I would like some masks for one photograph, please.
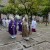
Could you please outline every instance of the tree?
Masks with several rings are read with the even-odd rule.
[[[42,14],[46,20],[46,25],[47,27],[48,18],[48,14],[50,11],[50,7],[47,6],[42,12],[44,13]]]
[[[5,13],[9,13],[14,14],[14,17],[16,13],[20,15],[22,15],[27,14],[28,16],[28,20],[30,18],[29,23],[32,19],[32,14],[33,15],[37,16],[36,15],[42,16],[46,16],[46,14],[48,14],[49,10],[50,10],[50,3],[49,5],[50,1],[50,0],[9,0],[9,4],[4,8],[3,12]],[[31,17],[29,17],[30,15]],[[47,12],[47,13],[46,13],[46,12]]]
[[[0,24],[2,24],[1,15],[1,8],[0,11]],[[0,0],[0,5],[1,3],[1,1],[3,0]]]
[[[2,1],[3,0],[0,0],[0,4]]]
[[[37,12],[37,15],[42,16],[44,16],[42,17],[46,19],[46,26],[47,26],[48,14],[50,11],[50,0],[38,0],[37,4],[38,2],[39,4],[38,3],[39,7],[38,5],[39,9]]]

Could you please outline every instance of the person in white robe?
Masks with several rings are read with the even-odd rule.
[[[37,23],[35,19],[33,19],[31,25],[32,32],[36,32],[36,29]]]
[[[6,27],[8,27],[11,20],[10,19],[6,19]]]
[[[2,22],[2,23],[5,28],[6,24],[6,19],[4,18],[3,17]]]

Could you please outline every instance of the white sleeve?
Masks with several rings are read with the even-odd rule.
[[[22,26],[22,23],[21,24]]]

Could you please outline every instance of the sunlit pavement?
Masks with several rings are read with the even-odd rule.
[[[8,32],[7,31],[8,29],[1,26],[0,27],[0,50],[50,50],[50,26],[48,24],[47,28],[45,25],[40,24],[39,26],[38,24],[37,31],[36,33],[33,33],[28,37],[31,38],[27,41],[23,39],[22,35],[19,35],[19,31],[15,39],[11,39],[11,38]]]

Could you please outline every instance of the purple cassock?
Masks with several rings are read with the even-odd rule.
[[[8,31],[10,34],[11,35],[16,35],[17,33],[16,27],[17,25],[15,21],[10,21],[8,29]]]
[[[22,32],[22,21],[19,21],[18,23],[19,29],[17,30]]]

